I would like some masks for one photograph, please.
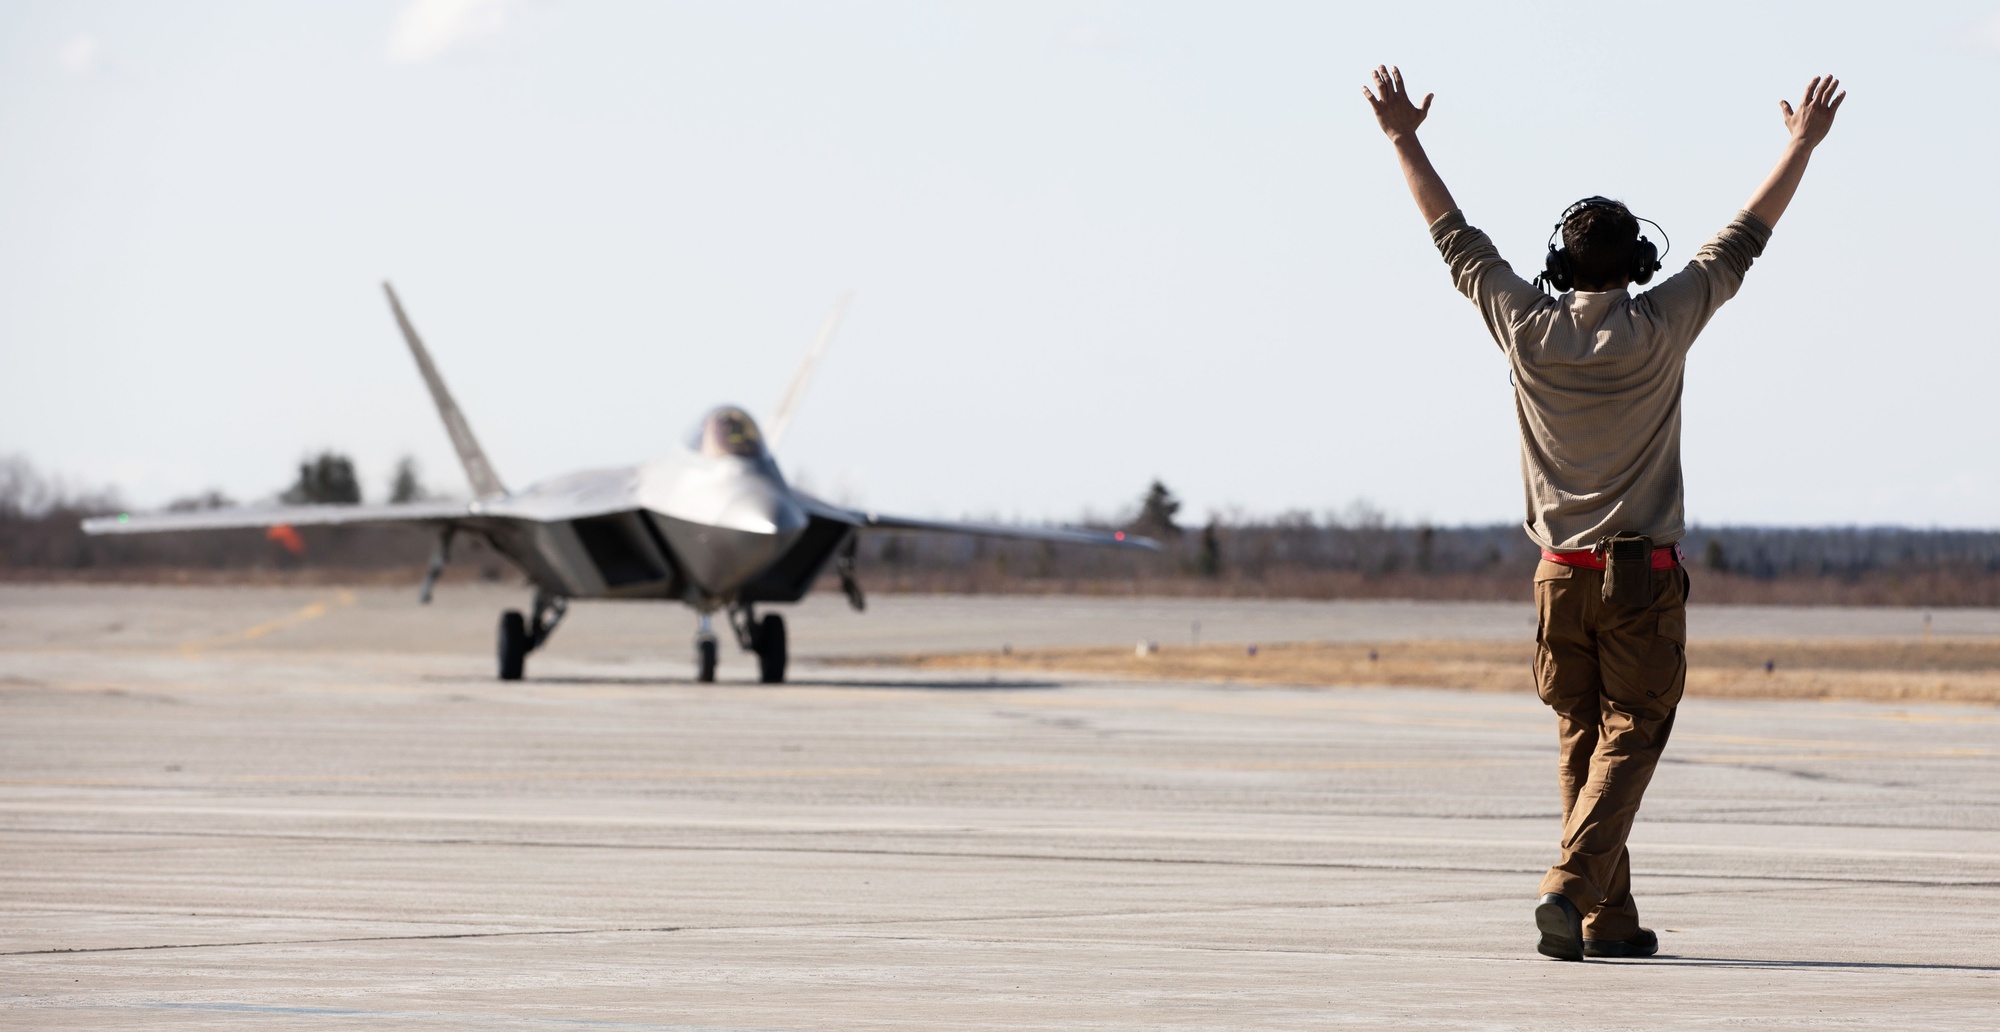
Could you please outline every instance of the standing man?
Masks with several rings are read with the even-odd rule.
[[[1535,669],[1539,696],[1558,716],[1563,824],[1559,861],[1546,873],[1535,913],[1541,954],[1558,959],[1653,956],[1657,935],[1641,926],[1631,891],[1626,838],[1669,735],[1684,687],[1687,586],[1676,545],[1684,534],[1680,410],[1685,355],[1712,314],[1735,293],[1793,196],[1814,149],[1826,135],[1845,96],[1831,76],[1813,78],[1798,109],[1779,101],[1790,138],[1777,165],[1746,205],[1682,270],[1640,296],[1627,291],[1661,268],[1656,251],[1624,204],[1596,196],[1565,210],[1541,278],[1563,293],[1553,298],[1515,273],[1483,232],[1467,224],[1415,136],[1434,97],[1413,105],[1398,70],[1379,66],[1365,95],[1399,159],[1406,182],[1461,293],[1473,300],[1512,368],[1526,498],[1526,532],[1543,550],[1534,581],[1539,623]]]

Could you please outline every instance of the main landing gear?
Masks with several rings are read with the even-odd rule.
[[[731,608],[729,612],[730,625],[740,645],[758,657],[760,682],[770,684],[784,682],[788,661],[788,642],[785,622],[780,614],[768,613],[759,620],[750,604],[745,603]],[[713,637],[708,640],[712,649]]]
[[[525,618],[520,611],[510,610],[503,613],[499,623],[497,644],[498,676],[501,681],[513,681],[522,679],[527,654],[542,645],[560,622],[566,612],[568,599],[538,589],[533,600],[532,617]]]

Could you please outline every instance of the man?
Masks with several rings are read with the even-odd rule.
[[[1626,289],[1660,269],[1651,246],[1624,205],[1600,197],[1585,199],[1563,214],[1561,251],[1551,246],[1544,275],[1562,294],[1552,298],[1513,272],[1484,233],[1468,225],[1415,137],[1434,97],[1413,105],[1398,70],[1379,66],[1365,95],[1397,154],[1408,186],[1461,292],[1474,301],[1512,367],[1527,507],[1525,530],[1543,551],[1534,581],[1539,623],[1535,668],[1539,696],[1557,712],[1563,821],[1560,858],[1544,877],[1535,914],[1541,954],[1558,959],[1652,956],[1659,949],[1656,934],[1642,927],[1631,893],[1626,841],[1642,796],[1668,739],[1684,685],[1687,578],[1675,547],[1684,532],[1679,405],[1686,352],[1718,307],[1732,296],[1792,198],[1814,148],[1825,137],[1845,96],[1831,76],[1813,78],[1798,109],[1779,101],[1790,139],[1774,170],[1732,221],[1679,272],[1638,297]]]

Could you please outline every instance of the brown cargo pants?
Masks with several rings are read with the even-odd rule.
[[[1602,599],[1603,571],[1542,561],[1537,567],[1535,590],[1539,621],[1535,670],[1539,697],[1556,711],[1560,741],[1559,780],[1564,813],[1560,858],[1543,879],[1539,892],[1561,893],[1584,915],[1584,935],[1589,939],[1622,940],[1634,935],[1641,925],[1631,893],[1627,839],[1646,788],[1668,740],[1685,683],[1687,574],[1681,567],[1651,571],[1652,604],[1642,610]]]

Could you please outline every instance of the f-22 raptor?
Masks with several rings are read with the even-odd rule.
[[[125,513],[86,520],[82,528],[91,535],[340,524],[416,524],[436,529],[439,540],[418,599],[427,604],[457,535],[476,535],[519,568],[534,588],[531,610],[503,612],[496,637],[499,679],[521,679],[527,655],[547,641],[574,598],[677,600],[697,610],[696,678],[714,681],[718,650],[711,617],[723,611],[738,643],[757,657],[761,682],[783,682],[789,654],[783,616],[755,611],[760,604],[797,602],[830,562],[853,609],[866,607],[854,570],[858,533],[870,529],[929,531],[1156,550],[1156,541],[1123,532],[937,521],[887,515],[830,504],[788,484],[771,454],[846,305],[835,306],[774,413],[768,439],[745,409],[727,404],[707,411],[677,450],[640,465],[580,471],[510,491],[497,475],[389,283],[384,284],[389,304],[473,488],[474,500],[338,505],[260,505],[189,512]]]

